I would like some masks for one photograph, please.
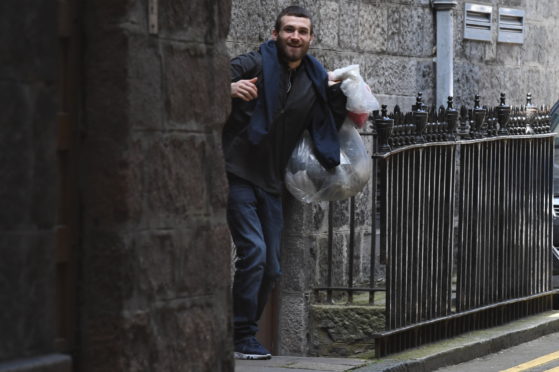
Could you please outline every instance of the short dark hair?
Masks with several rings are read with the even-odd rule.
[[[279,32],[281,28],[281,18],[284,16],[292,16],[306,18],[310,20],[311,26],[310,32],[313,33],[313,25],[312,18],[310,12],[306,9],[300,6],[293,5],[285,8],[279,13],[276,19],[274,30]]]

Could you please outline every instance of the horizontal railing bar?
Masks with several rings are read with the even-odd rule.
[[[513,304],[532,300],[543,297],[552,296],[559,293],[559,289],[557,289],[529,296],[513,299],[468,310],[459,313],[455,313],[450,315],[420,322],[411,325],[396,329],[380,333],[373,334],[373,338],[377,338],[395,335],[401,333],[417,328],[438,323],[444,321],[457,319],[466,316],[492,309]]]
[[[552,132],[552,133],[525,135],[511,135],[481,138],[477,139],[449,141],[433,142],[415,144],[398,147],[386,153],[374,153],[371,157],[385,159],[395,154],[405,151],[418,148],[424,148],[436,146],[454,146],[458,144],[464,145],[468,144],[483,143],[505,140],[528,139],[533,139],[554,137],[558,134]]]
[[[386,289],[384,288],[365,288],[359,287],[361,288],[350,287],[352,288],[346,287],[322,287],[318,288],[313,288],[314,291],[327,291],[331,290],[340,291],[346,291],[361,292],[382,291],[386,291]]]

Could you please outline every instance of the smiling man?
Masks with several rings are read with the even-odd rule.
[[[268,359],[272,355],[256,340],[257,324],[275,282],[280,275],[280,252],[283,217],[281,196],[284,190],[283,179],[286,165],[291,154],[306,128],[314,142],[315,154],[323,166],[329,169],[339,165],[339,144],[337,131],[346,115],[345,98],[338,85],[328,81],[327,73],[319,62],[307,53],[314,36],[311,16],[307,10],[298,6],[289,6],[278,15],[272,34],[272,39],[262,44],[257,51],[238,56],[231,61],[232,81],[231,85],[232,111],[223,131],[223,146],[229,183],[227,217],[229,226],[236,249],[236,266],[233,289],[235,357],[243,359]]]

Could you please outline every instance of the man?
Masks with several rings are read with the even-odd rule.
[[[243,359],[267,359],[272,356],[255,338],[257,324],[275,281],[280,275],[280,241],[283,223],[281,195],[283,188],[283,176],[288,159],[305,129],[309,130],[314,142],[316,156],[327,169],[332,168],[339,164],[339,146],[337,130],[341,125],[345,116],[345,98],[338,85],[328,81],[327,73],[319,62],[306,54],[313,39],[313,29],[310,15],[307,10],[298,6],[289,6],[279,14],[270,40],[262,44],[258,50],[234,58],[231,62],[232,81],[231,85],[232,111],[223,131],[223,146],[229,183],[229,194],[227,216],[237,255],[233,289],[235,357]]]

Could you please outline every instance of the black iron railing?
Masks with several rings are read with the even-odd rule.
[[[552,308],[551,261],[553,134],[549,133],[549,109],[532,106],[530,94],[526,106],[509,108],[502,94],[501,104],[491,109],[481,107],[477,96],[473,109],[461,108],[460,112],[454,109],[450,97],[447,108],[426,110],[420,94],[412,111],[404,115],[397,106],[389,117],[385,108],[374,117],[373,180],[370,188],[372,216],[371,220],[370,277],[368,286],[355,286],[353,275],[355,197],[350,201],[350,226],[348,250],[347,286],[332,287],[332,265],[333,237],[332,212],[334,204],[330,203],[328,274],[325,287],[316,288],[317,293],[326,291],[326,301],[332,302],[334,292],[347,292],[347,301],[351,303],[355,292],[369,292],[369,303],[374,303],[374,293],[385,290],[386,330],[377,335],[376,344],[377,357],[468,331],[493,326]],[[375,278],[375,256],[378,250],[385,269],[385,278]],[[380,246],[376,247],[377,218],[380,223]],[[384,289],[376,286],[378,279],[386,283]]]

